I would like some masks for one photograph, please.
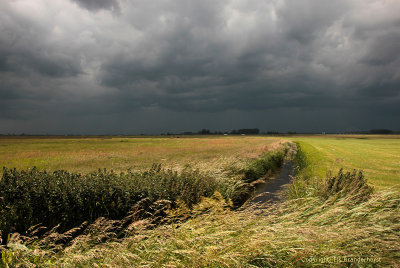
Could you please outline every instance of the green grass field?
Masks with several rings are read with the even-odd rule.
[[[226,137],[217,136],[176,138],[136,137],[129,138],[121,137],[73,138],[0,138],[0,166],[11,168],[25,169],[35,166],[40,169],[53,170],[63,169],[72,172],[88,173],[101,168],[123,171],[129,168],[136,170],[148,169],[154,163],[161,163],[165,167],[179,169],[188,165],[205,170],[217,169],[223,166],[232,165],[236,162],[261,155],[263,151],[275,149],[280,143],[288,139],[298,141],[312,163],[307,169],[309,175],[323,177],[330,171],[335,173],[342,167],[348,170],[353,169],[360,169],[364,171],[370,183],[380,189],[393,186],[400,190],[400,136],[337,136],[326,135],[322,136],[294,137],[289,138],[271,137],[230,136]]]
[[[377,187],[377,189],[382,189],[390,187],[394,187],[400,190],[400,136],[331,136],[327,135],[325,136],[305,137],[293,138],[294,141],[298,141],[302,149],[306,154],[310,164],[305,171],[308,175],[320,177],[325,177],[328,172],[336,173],[342,167],[347,170],[356,169],[362,170],[368,179],[369,183]]]

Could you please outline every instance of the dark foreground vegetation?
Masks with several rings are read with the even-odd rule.
[[[184,170],[179,173],[168,170],[164,170],[156,164],[151,170],[142,173],[128,172],[118,174],[104,170],[86,175],[76,174],[63,171],[57,171],[50,173],[38,170],[34,168],[26,171],[10,170],[5,169],[0,183],[1,209],[1,228],[6,236],[9,232],[24,232],[30,227],[39,223],[48,227],[53,227],[59,224],[62,231],[77,226],[84,221],[91,222],[102,216],[112,219],[119,219],[124,217],[136,203],[146,197],[152,202],[163,199],[174,202],[179,198],[189,206],[200,201],[200,197],[209,196],[215,191],[216,183],[208,176],[198,171]]]
[[[184,169],[180,172],[164,169],[157,163],[151,169],[145,172],[134,172],[130,171],[118,173],[112,171],[102,170],[85,175],[64,171],[46,172],[34,168],[27,170],[3,169],[3,176],[0,182],[0,228],[3,240],[7,241],[8,235],[14,232],[24,233],[31,227],[39,224],[44,227],[51,228],[58,225],[58,231],[63,232],[78,226],[84,221],[93,222],[100,217],[105,217],[109,219],[121,219],[128,215],[136,204],[144,199],[151,204],[161,200],[170,202],[171,208],[175,207],[178,201],[191,208],[200,201],[202,197],[210,197],[215,191],[219,191],[226,200],[232,200],[233,204],[237,206],[244,202],[252,190],[249,183],[278,169],[282,163],[284,155],[284,149],[279,151],[267,153],[258,158],[249,161],[242,170],[231,171],[240,175],[235,183],[222,180],[217,180],[210,174],[188,168]]]

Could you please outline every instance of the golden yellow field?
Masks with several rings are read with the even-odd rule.
[[[205,137],[191,137],[187,138],[169,137],[122,137],[56,138],[0,138],[0,166],[23,169],[35,166],[40,169],[53,170],[63,169],[72,172],[87,173],[101,168],[112,169],[116,171],[122,171],[131,168],[137,170],[147,169],[154,163],[161,163],[165,167],[180,168],[186,165],[192,165],[197,168],[208,169],[224,164],[228,164],[238,160],[255,157],[268,150],[276,149],[284,140],[278,138],[270,137],[230,136],[226,137],[216,136],[209,136]]]

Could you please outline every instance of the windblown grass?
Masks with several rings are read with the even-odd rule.
[[[314,160],[320,160],[324,150],[318,151],[309,143],[300,141],[301,149],[297,156],[300,172],[286,192],[288,200],[277,204],[267,204],[263,207],[251,207],[241,211],[229,209],[231,205],[224,197],[229,190],[220,195],[217,191],[210,197],[204,197],[190,209],[182,203],[169,213],[172,223],[153,228],[144,221],[138,222],[132,234],[122,239],[100,244],[92,244],[89,236],[82,236],[67,248],[57,253],[33,246],[7,249],[3,249],[2,256],[3,265],[15,266],[19,265],[45,267],[203,267],[324,267],[328,266],[341,267],[400,267],[400,195],[396,188],[376,191],[366,180],[363,172],[357,171],[348,172],[341,170],[334,175],[328,174],[325,178],[316,176],[316,172],[309,166],[317,164]],[[242,167],[224,171],[235,175],[236,170],[246,170]],[[261,166],[253,162],[246,167],[254,167],[253,172]],[[241,183],[235,179],[226,184],[234,186],[234,182]],[[217,180],[224,177],[225,173],[218,176]],[[309,152],[318,152],[314,156]]]
[[[348,175],[343,173],[326,180],[325,186],[321,186],[320,192],[330,193],[326,196],[319,195],[286,200],[284,203],[239,211],[226,210],[226,204],[221,195],[216,194],[210,198],[204,198],[200,204],[196,205],[191,213],[196,215],[186,222],[161,226],[153,230],[138,227],[134,235],[119,241],[98,245],[87,245],[83,239],[58,255],[45,254],[39,250],[16,251],[8,253],[9,263],[37,264],[42,266],[91,267],[105,266],[114,267],[134,266],[157,267],[323,267],[330,266],[341,267],[354,266],[369,267],[400,266],[400,260],[400,196],[398,192],[382,191],[374,193],[365,190],[361,196],[354,189],[370,189],[363,179],[354,184],[341,184],[340,181],[346,181]],[[333,183],[337,188],[329,187]]]

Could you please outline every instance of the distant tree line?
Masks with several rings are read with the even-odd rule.
[[[5,136],[40,137],[52,136],[63,137],[96,137],[119,136],[127,136],[125,137],[134,136],[153,136],[160,135],[164,136],[177,135],[228,135],[226,134],[235,135],[256,135],[260,134],[267,135],[283,135],[306,134],[320,134],[322,133],[310,132],[302,132],[300,133],[292,131],[283,132],[275,131],[268,131],[262,132],[257,128],[245,128],[241,129],[228,131],[212,131],[208,129],[202,129],[196,132],[187,131],[178,133],[172,133],[170,132],[158,134],[106,134],[102,135],[94,134],[68,134],[62,135],[58,134],[29,134],[23,133],[17,134],[13,133],[3,134],[0,133],[0,136]],[[400,131],[395,131],[388,129],[373,129],[366,131],[359,131],[333,132],[328,132],[331,134],[389,134],[400,134]],[[322,132],[324,135],[329,133]]]
[[[281,132],[277,131],[268,131],[262,132],[257,128],[245,128],[241,129],[236,129],[229,131],[212,131],[208,129],[202,129],[196,132],[190,132],[188,131],[180,133],[163,133],[160,135],[229,135],[260,135],[258,134],[267,135],[284,135],[307,134],[321,134],[321,132],[316,133],[317,132],[303,132],[299,133],[294,131]],[[395,131],[388,129],[371,129],[373,130],[363,131],[339,132],[329,132],[329,134],[396,134],[400,134],[400,131]],[[327,132],[322,132],[324,134],[328,134]]]
[[[208,129],[202,129],[197,132],[191,132],[187,131],[182,133],[172,133],[166,132],[168,133],[163,133],[160,135],[222,135],[226,134],[239,135],[256,135],[260,134],[260,130],[257,128],[253,128],[255,129],[242,129],[227,131],[224,132],[220,131],[212,131]]]
[[[260,133],[260,130],[257,128],[253,128],[255,129],[246,129],[232,130],[230,134],[241,134],[252,135],[256,135]]]
[[[347,134],[398,134],[400,133],[399,131],[395,131],[388,129],[372,129],[368,131],[358,131],[344,132]]]
[[[180,133],[171,133],[169,132],[165,133],[160,134],[162,135],[229,135],[257,135],[261,134],[268,135],[273,135],[292,134],[296,134],[298,133],[292,131],[284,132],[272,131],[262,132],[257,128],[245,128],[241,129],[234,129],[230,131],[212,131],[208,129],[202,129],[196,132],[192,132],[188,131]]]

